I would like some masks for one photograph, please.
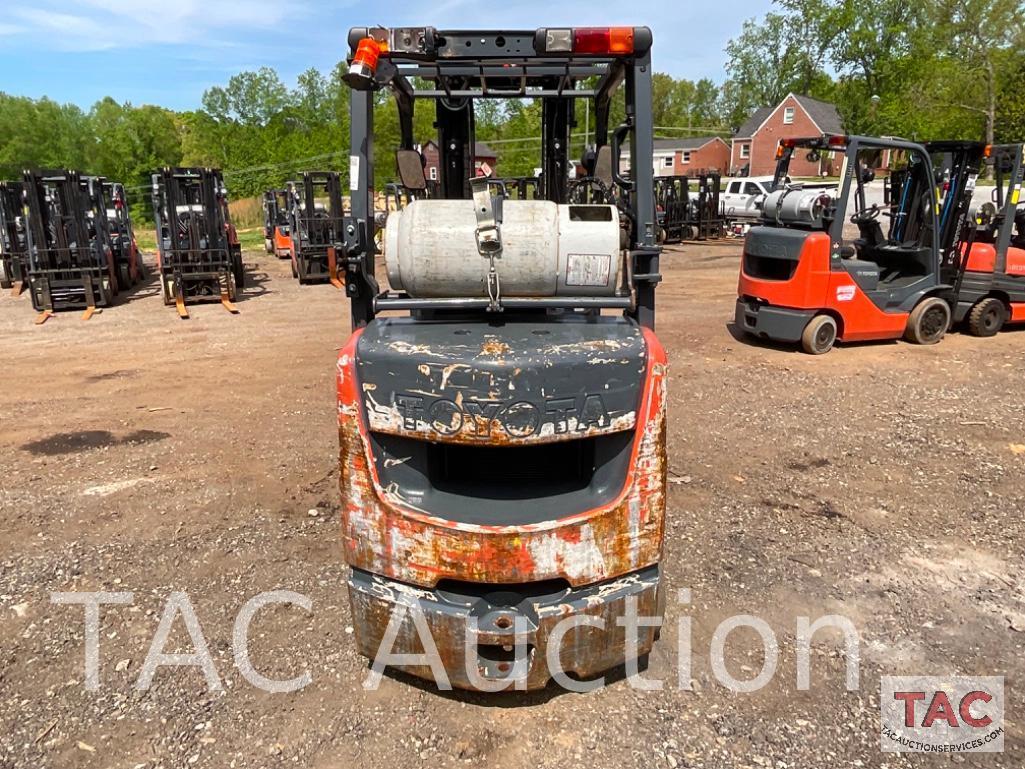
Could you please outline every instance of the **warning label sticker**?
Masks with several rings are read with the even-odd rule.
[[[608,286],[610,279],[612,257],[607,254],[569,254],[568,258],[566,282],[566,286],[601,287]]]
[[[354,155],[350,155],[350,167],[349,171],[350,187],[351,191],[359,191],[360,156]]]
[[[851,285],[837,287],[836,293],[837,301],[844,302],[852,301],[854,299],[856,292],[855,286]]]

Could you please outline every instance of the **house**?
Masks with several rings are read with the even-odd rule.
[[[475,143],[474,161],[475,173],[479,176],[483,175],[494,176],[498,158],[496,152],[482,142]],[[425,161],[425,173],[429,181],[436,182],[440,180],[440,154],[438,144],[433,140],[429,140],[418,148]]]
[[[730,166],[731,148],[721,137],[713,137],[654,139],[654,175],[659,176],[692,176],[710,172],[725,173]]]
[[[833,104],[791,93],[776,106],[759,108],[740,126],[732,140],[730,167],[731,173],[750,176],[772,175],[775,171],[777,147],[781,139],[806,137],[824,134],[844,134],[841,116]],[[817,162],[795,154],[790,167],[790,176],[820,176],[830,172],[833,161],[832,155],[824,155]]]

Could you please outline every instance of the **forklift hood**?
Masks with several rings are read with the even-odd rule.
[[[357,351],[357,364],[366,415],[371,432],[418,437],[427,441],[499,445],[564,441],[634,429],[647,362],[646,348],[640,327],[621,319],[604,318],[592,323],[522,322],[495,326],[455,322],[422,323],[404,317],[373,322],[361,337]]]
[[[446,321],[430,322],[381,317],[353,337],[339,357],[339,417],[343,500],[343,538],[351,566],[410,584],[432,587],[443,579],[515,584],[562,578],[577,586],[623,575],[656,563],[661,546],[665,484],[665,353],[652,333],[623,318],[602,317],[579,321],[517,321],[499,325]]]

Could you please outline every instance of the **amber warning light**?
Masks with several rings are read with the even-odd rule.
[[[366,37],[360,40],[348,71],[343,79],[353,88],[359,90],[371,90],[381,54],[387,50],[387,44],[370,37]]]

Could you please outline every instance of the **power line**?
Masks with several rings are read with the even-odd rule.
[[[732,133],[731,129],[727,127],[702,127],[704,126],[695,127],[689,126],[685,127],[681,126],[654,126],[654,130],[665,131],[703,132],[719,133],[724,132]]]

